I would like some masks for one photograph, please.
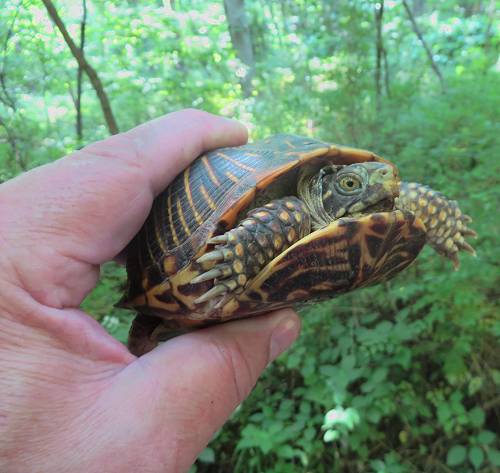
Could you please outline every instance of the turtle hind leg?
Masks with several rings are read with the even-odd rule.
[[[138,313],[133,321],[129,332],[128,341],[128,347],[130,352],[136,356],[142,356],[155,348],[160,343],[187,332],[193,329],[182,321],[174,320],[167,320],[154,316],[141,313]]]
[[[287,248],[310,232],[311,228],[311,220],[310,215],[304,203],[294,196],[273,200],[264,206],[251,210],[238,226],[221,235],[209,239],[207,244],[214,245],[214,249],[206,253],[197,260],[204,272],[192,280],[190,284],[196,284],[210,280],[214,281],[213,287],[194,301],[199,304],[224,296],[227,292],[238,293],[242,292],[248,281],[261,271],[271,260]]]
[[[400,194],[396,201],[397,208],[414,212],[416,216],[422,220],[427,230],[427,241],[437,253],[450,259],[457,270],[459,266],[458,254],[462,250],[475,255],[474,248],[464,239],[468,236],[477,237],[476,233],[467,226],[472,220],[468,215],[463,214],[456,201],[449,199],[442,194],[422,184],[401,182]]]

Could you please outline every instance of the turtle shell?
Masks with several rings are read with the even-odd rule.
[[[195,261],[207,251],[207,240],[232,228],[248,210],[256,206],[256,202],[295,193],[299,168],[305,166],[344,165],[369,161],[388,162],[368,151],[334,145],[293,135],[277,135],[263,141],[238,147],[217,149],[200,156],[155,199],[152,210],[143,227],[129,247],[127,264],[128,288],[119,306],[135,309],[141,313],[174,320],[186,325],[243,317],[311,299],[330,297],[392,276],[414,260],[425,242],[425,231],[422,223],[409,212],[395,211],[375,214],[358,219],[341,219],[297,242],[272,261],[249,284],[242,294],[228,297],[219,304],[195,304],[195,300],[210,288],[210,283],[189,284],[203,270]],[[333,255],[332,248],[339,249]]]

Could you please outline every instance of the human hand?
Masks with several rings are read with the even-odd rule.
[[[136,358],[78,306],[98,281],[99,266],[119,254],[144,222],[154,198],[188,163],[205,150],[245,143],[247,131],[238,123],[198,111],[187,110],[170,114],[124,133],[93,144],[56,162],[33,170],[0,186],[0,468],[1,472],[164,472],[186,471],[214,433],[248,394],[265,366],[287,347],[298,335],[299,321],[292,311],[284,310],[271,315],[226,324],[174,338],[141,358]]]

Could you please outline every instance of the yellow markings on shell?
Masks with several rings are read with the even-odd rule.
[[[166,274],[173,274],[176,272],[177,268],[176,260],[175,256],[171,255],[164,258],[163,265],[164,270]]]
[[[208,204],[211,210],[216,210],[217,207],[215,203],[208,193],[204,185],[203,184],[200,186],[200,190],[205,200]]]
[[[225,173],[226,177],[232,181],[232,182],[237,183],[239,182],[239,179],[233,174],[230,171],[226,171]]]
[[[160,228],[159,230],[157,219],[156,212],[153,212],[153,220],[155,235],[155,239],[164,254],[168,252],[167,247],[166,249],[165,243],[161,235]],[[151,257],[151,249],[148,247],[151,245],[147,245]],[[154,259],[156,258],[152,257],[152,261],[156,260]]]
[[[191,232],[187,224],[183,213],[181,204],[179,199],[176,200],[177,211],[183,228],[187,236],[191,236]]]
[[[222,317],[224,318],[233,316],[234,313],[238,310],[239,306],[239,302],[235,299],[234,298],[230,300],[223,306],[221,313],[222,311]]]
[[[409,198],[412,200],[416,200],[418,197],[418,192],[413,190],[409,192]]]
[[[296,236],[296,232],[295,229],[291,228],[287,233],[287,239],[290,243],[295,240]]]
[[[299,223],[302,221],[302,215],[298,212],[294,212],[294,217],[298,224]]]
[[[437,207],[432,204],[429,204],[427,210],[430,215],[434,214],[437,210]]]
[[[255,170],[255,169],[233,158],[232,158],[224,153],[220,152],[219,151],[216,155],[226,160],[243,169],[251,172]]]
[[[295,204],[291,201],[286,201],[285,205],[288,209],[293,210],[295,209]]]
[[[335,269],[338,271],[344,272],[348,272],[352,269],[350,264],[347,260],[346,262],[338,263],[335,265]]]
[[[212,181],[216,186],[220,186],[221,184],[214,172],[206,156],[203,156],[201,159],[206,169],[209,176]]]
[[[189,167],[184,170],[183,176],[184,174],[184,186],[185,192],[187,196],[189,204],[193,212],[193,214],[197,223],[201,225],[203,222],[203,220],[197,210],[196,210],[192,196],[189,180],[190,167],[189,169]]]
[[[177,245],[181,244],[177,234],[173,221],[173,215],[172,217],[173,211],[171,189],[169,186],[167,205],[168,209],[169,222],[170,230],[175,244]]]
[[[456,207],[455,210],[455,217],[458,218],[462,215],[462,213],[460,209],[461,208]]]
[[[441,210],[439,213],[438,217],[441,222],[444,222],[446,220],[447,216],[447,214],[445,210]]]

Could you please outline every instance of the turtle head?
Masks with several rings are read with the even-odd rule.
[[[395,197],[397,197],[399,190],[399,179],[393,165],[377,162],[358,163],[342,167],[335,172],[325,173],[322,179],[322,201],[323,207],[332,220],[347,216],[358,216],[365,213],[370,213],[374,211],[392,209]]]
[[[380,211],[393,210],[394,200],[399,194],[399,177],[396,168],[390,164],[378,162],[363,162],[343,166],[329,165],[322,168],[299,187],[299,193],[310,209],[315,227],[322,227],[342,217],[358,217],[362,215]]]

